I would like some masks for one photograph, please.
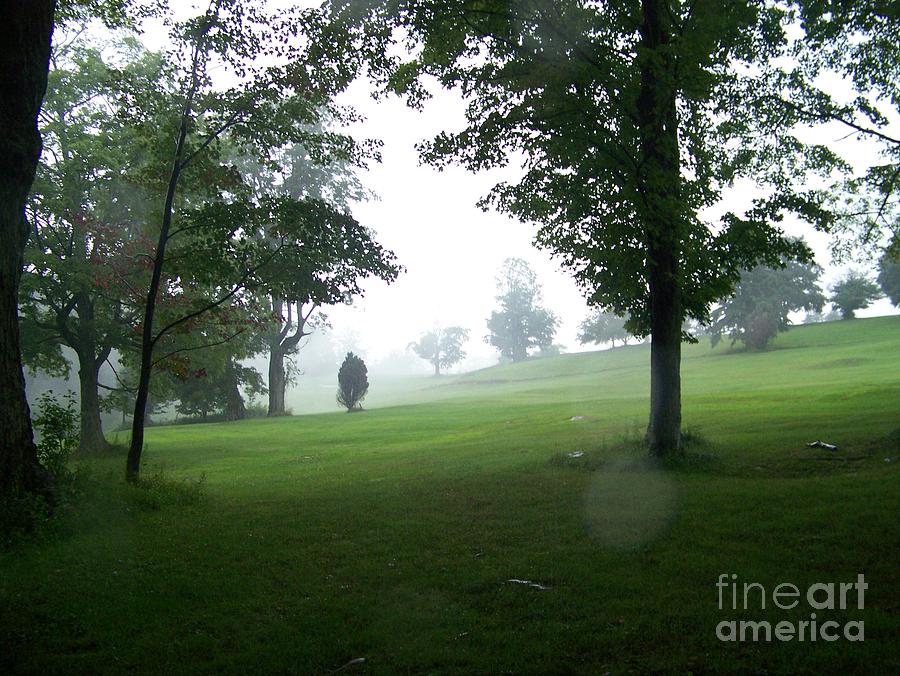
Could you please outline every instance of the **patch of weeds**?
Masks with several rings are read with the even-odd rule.
[[[714,447],[707,439],[694,429],[685,429],[682,433],[682,451],[680,455],[656,460],[661,468],[672,470],[685,470],[689,471],[706,470],[713,466],[719,458],[714,451]]]
[[[90,480],[89,471],[80,463],[56,476],[51,476],[46,493],[14,492],[0,500],[0,549],[8,548],[26,539],[41,539],[60,532],[60,524],[65,521],[65,516],[75,510]]]
[[[128,442],[120,442],[119,434],[116,434],[113,441],[102,448],[94,448],[87,450],[77,450],[73,457],[80,460],[103,458],[126,458],[128,451]]]
[[[266,417],[289,417],[293,416],[293,408],[286,408],[283,412],[273,413],[269,414],[267,410]]]
[[[23,491],[15,491],[0,500],[0,547],[7,547],[15,543],[34,531],[37,527],[47,522],[52,512],[46,498],[42,495],[34,494]]]
[[[599,469],[611,461],[620,462],[624,461],[636,462],[638,466],[654,469],[675,470],[691,470],[706,469],[712,465],[717,458],[710,443],[696,431],[686,430],[683,434],[683,454],[670,458],[659,459],[648,457],[647,445],[638,425],[633,425],[609,441],[604,440],[594,449],[578,449],[554,454],[548,461],[549,465],[557,467],[568,467],[591,471]]]
[[[205,481],[205,474],[198,479],[185,478],[180,480],[169,478],[165,473],[161,468],[154,473],[142,476],[136,483],[127,485],[127,496],[134,506],[139,509],[149,511],[155,511],[167,506],[190,506],[199,504],[202,498]]]
[[[68,508],[77,495],[78,473],[70,468],[70,458],[79,444],[79,420],[74,395],[70,392],[58,398],[51,392],[45,392],[38,398],[34,420],[34,427],[38,434],[39,441],[36,445],[36,455],[44,477],[44,489],[37,493],[14,490],[0,501],[0,544],[7,546],[27,535],[38,533],[51,521],[52,517]]]
[[[268,416],[268,410],[266,404],[250,402],[246,407],[245,412],[247,419],[264,418]]]

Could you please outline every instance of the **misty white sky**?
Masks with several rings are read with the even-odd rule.
[[[392,285],[374,281],[366,285],[367,295],[350,307],[333,308],[329,313],[336,334],[352,326],[359,334],[370,357],[403,348],[421,333],[435,325],[459,325],[471,330],[467,353],[489,359],[495,352],[484,341],[486,319],[496,306],[495,276],[507,256],[527,259],[539,276],[546,305],[563,319],[557,341],[574,348],[577,326],[588,309],[573,280],[545,253],[531,246],[536,228],[494,212],[482,212],[475,204],[503,175],[515,175],[516,169],[473,174],[456,166],[439,171],[419,163],[414,144],[443,130],[462,127],[463,100],[453,94],[442,92],[421,112],[410,109],[397,98],[376,102],[369,98],[367,84],[359,81],[345,97],[367,116],[367,121],[353,132],[384,140],[383,162],[362,175],[362,179],[381,199],[354,207],[356,218],[377,230],[379,242],[393,250],[408,270]]]
[[[394,250],[408,271],[391,286],[375,281],[365,285],[367,295],[350,306],[328,310],[335,333],[356,330],[366,353],[373,358],[403,347],[436,323],[469,327],[472,337],[466,349],[479,365],[494,356],[494,350],[484,342],[486,319],[496,304],[494,278],[505,257],[518,256],[530,262],[542,283],[545,305],[555,311],[562,321],[556,340],[571,352],[597,348],[577,344],[577,327],[589,310],[573,279],[546,252],[531,245],[536,228],[493,212],[484,213],[474,205],[504,175],[499,172],[470,173],[456,166],[440,171],[419,164],[414,144],[444,129],[462,129],[464,102],[455,93],[440,91],[420,112],[409,108],[396,97],[376,102],[369,96],[366,82],[357,82],[344,98],[367,116],[366,123],[353,130],[361,136],[380,138],[384,143],[383,162],[361,176],[364,183],[378,194],[381,200],[354,207],[356,218],[377,230],[379,242]],[[847,271],[849,265],[831,266],[827,236],[795,220],[785,227],[792,234],[804,237],[815,250],[818,263],[826,269],[821,282],[826,287]],[[846,137],[844,129],[818,129],[817,136],[837,143],[840,152],[861,165],[875,157],[875,148]],[[858,315],[873,316],[895,312],[888,301],[883,299]],[[728,200],[749,201],[751,187],[737,188]]]

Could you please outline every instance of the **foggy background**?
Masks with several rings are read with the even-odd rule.
[[[337,102],[353,106],[365,116],[365,122],[346,129],[356,137],[382,140],[382,162],[359,174],[362,182],[378,199],[352,206],[357,221],[376,231],[375,239],[384,247],[393,250],[406,270],[391,286],[379,280],[364,281],[365,296],[355,298],[352,305],[322,308],[331,326],[303,340],[299,352],[287,358],[295,364],[297,380],[287,393],[287,405],[296,413],[335,410],[336,371],[347,350],[363,356],[373,377],[381,377],[382,393],[374,385],[368,403],[390,403],[400,385],[399,376],[421,376],[424,384],[433,368],[407,348],[425,332],[438,326],[460,326],[470,331],[466,360],[446,370],[450,375],[490,366],[500,361],[497,352],[485,342],[487,318],[496,306],[495,277],[505,258],[516,257],[526,260],[536,273],[543,291],[543,306],[555,312],[560,322],[554,342],[569,352],[601,349],[594,345],[581,346],[576,339],[578,326],[590,310],[574,281],[547,253],[531,245],[538,227],[492,212],[482,212],[475,204],[497,181],[517,176],[519,169],[514,157],[508,168],[474,174],[454,165],[441,171],[420,164],[415,144],[443,130],[458,130],[464,126],[464,102],[459,95],[432,87],[433,97],[420,113],[394,97],[373,101],[369,82],[360,79]],[[819,282],[827,295],[830,285],[851,268],[873,274],[874,261],[832,264],[828,236],[790,218],[783,224],[789,234],[803,237],[815,252],[817,263],[825,270]],[[868,166],[878,158],[874,147],[847,135],[845,128],[825,127],[807,133],[828,143],[858,167]],[[28,372],[30,400],[45,389],[78,391],[77,381],[67,382]],[[725,196],[731,208],[752,198],[754,186],[744,183]],[[857,313],[863,317],[898,313],[886,298]],[[147,32],[142,41],[152,50],[165,47],[165,32],[160,29]],[[246,362],[267,376],[267,354]],[[103,369],[100,382],[114,386],[116,380],[108,366]],[[121,423],[121,414],[110,414],[103,421],[111,430]]]

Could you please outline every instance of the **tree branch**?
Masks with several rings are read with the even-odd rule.
[[[152,362],[152,365],[155,366],[166,359],[176,354],[208,348],[224,344],[232,340],[246,331],[246,329],[242,328],[235,333],[223,339],[201,345],[182,348],[170,351]]]
[[[224,123],[206,137],[199,147],[186,156],[180,165],[180,169],[184,169],[202,152],[214,141],[222,134],[239,121],[239,117],[246,111],[242,108],[237,109],[239,110],[234,111]]]
[[[266,265],[279,253],[283,246],[283,243],[277,247],[259,264],[246,272],[227,294],[199,309],[171,322],[158,332],[151,341],[150,345],[152,350],[153,346],[168,332],[177,326],[186,322],[224,303],[238,293],[244,286],[247,280],[260,269]]]

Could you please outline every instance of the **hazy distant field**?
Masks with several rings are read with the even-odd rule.
[[[462,376],[383,381],[373,377],[367,411],[148,429],[144,475],[204,481],[201,501],[163,481],[151,491],[122,486],[123,456],[88,460],[81,503],[44,539],[0,555],[0,665],[28,672],[269,673],[328,673],[358,659],[341,673],[490,673],[757,672],[888,673],[900,671],[900,414],[900,317],[795,327],[765,353],[746,353],[702,344],[684,347],[684,423],[691,439],[686,460],[667,469],[648,465],[639,442],[648,407],[648,347],[640,346],[505,365]],[[719,642],[716,624],[731,617],[774,622],[808,620],[811,609],[718,610],[716,580],[725,572],[765,586],[853,581],[862,573],[869,585],[864,610],[822,611],[818,620],[865,621],[865,642]],[[310,385],[302,396],[332,408],[334,391]],[[839,445],[836,453],[805,447],[816,438]]]

